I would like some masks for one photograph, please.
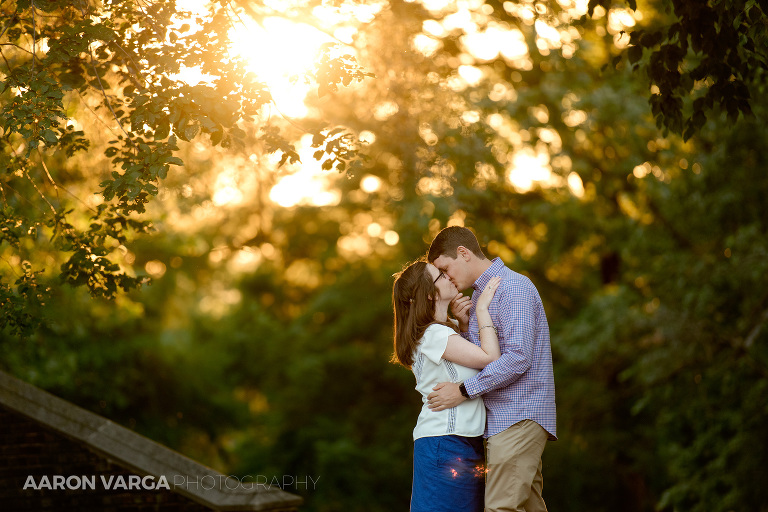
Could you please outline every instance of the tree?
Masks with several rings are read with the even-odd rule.
[[[120,252],[124,268],[151,269],[155,284],[117,296],[113,304],[84,296],[83,290],[51,285],[53,299],[41,307],[50,321],[23,342],[3,332],[4,367],[208,463],[241,474],[260,472],[321,476],[319,489],[305,493],[307,510],[393,510],[406,506],[410,487],[410,434],[420,404],[409,373],[386,363],[391,352],[390,275],[424,252],[432,235],[449,223],[475,227],[488,254],[531,278],[542,294],[551,328],[556,372],[560,440],[545,450],[546,500],[558,510],[762,510],[766,491],[750,483],[764,476],[766,356],[765,225],[764,131],[765,99],[754,94],[750,102],[755,118],[723,119],[716,111],[690,140],[660,132],[648,104],[648,83],[628,66],[609,69],[629,38],[621,34],[641,21],[651,27],[665,22],[666,14],[641,4],[636,12],[617,6],[589,18],[576,2],[430,3],[392,1],[351,18],[314,18],[316,3],[294,5],[284,15],[311,21],[330,33],[352,26],[356,36],[345,39],[376,78],[306,100],[312,109],[366,141],[357,171],[326,175],[334,200],[278,204],[271,194],[302,166],[289,160],[278,170],[262,133],[252,126],[229,148],[176,141],[186,172],[170,172],[139,220],[152,220],[157,230],[130,239]],[[280,123],[280,134],[301,154],[312,146],[314,116]],[[82,156],[59,166],[73,191],[100,189],[87,179],[99,166]],[[115,139],[87,137],[100,149]],[[100,341],[111,336],[120,342],[115,349]],[[245,3],[258,18],[261,6]],[[343,9],[369,8],[351,1]]]
[[[238,11],[227,2],[213,2],[206,13],[195,18],[171,2],[139,3],[131,1],[65,3],[42,0],[3,2],[2,53],[2,104],[0,161],[2,165],[2,239],[7,260],[16,276],[14,285],[1,280],[2,328],[7,326],[18,334],[30,334],[39,323],[38,311],[51,290],[39,278],[41,273],[51,273],[53,264],[41,262],[41,249],[53,255],[62,281],[75,286],[86,286],[93,296],[113,297],[119,289],[130,290],[147,281],[146,276],[132,275],[121,267],[115,251],[137,235],[149,232],[152,223],[142,215],[172,166],[180,166],[178,140],[188,141],[205,136],[212,146],[230,147],[244,144],[248,129],[266,153],[280,153],[280,164],[300,161],[294,146],[280,132],[280,122],[272,122],[264,113],[273,100],[268,85],[246,70],[243,61],[229,54],[227,32],[238,19]],[[355,151],[343,129],[329,130],[319,121],[313,125],[313,144],[324,157],[324,168],[343,169],[355,159]],[[333,89],[367,77],[350,55],[329,56],[330,44],[314,72],[303,79],[317,79],[321,89]],[[69,170],[84,154],[99,172],[88,173],[79,186]],[[179,74],[185,68],[199,68],[208,80],[189,86]],[[80,109],[90,110],[90,120],[79,117]],[[102,197],[92,202],[94,192]]]
[[[658,126],[689,139],[702,128],[708,118],[724,111],[733,122],[741,115],[752,115],[753,98],[765,94],[765,83],[768,70],[768,28],[765,21],[768,16],[768,2],[755,0],[709,0],[705,2],[680,0],[662,0],[656,9],[664,21],[660,24],[658,15],[648,24],[630,32],[628,48],[613,61],[614,66],[625,56],[634,69],[645,72],[651,87],[650,103]],[[591,17],[599,6],[604,14],[612,9],[611,0],[590,0],[588,13]],[[627,4],[633,10],[637,9],[637,0],[627,0]]]

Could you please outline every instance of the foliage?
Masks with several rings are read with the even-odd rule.
[[[243,61],[229,55],[227,33],[239,13],[227,2],[211,3],[206,16],[197,16],[194,28],[188,14],[171,2],[139,3],[130,0],[107,2],[3,2],[2,55],[6,67],[1,68],[0,161],[3,167],[0,184],[7,222],[31,226],[21,245],[28,248],[41,246],[37,233],[49,235],[56,258],[67,255],[61,266],[61,278],[70,284],[86,286],[94,296],[114,297],[118,289],[128,290],[140,286],[147,278],[128,274],[112,252],[137,235],[148,232],[152,223],[143,214],[172,166],[182,166],[177,140],[190,141],[205,136],[213,146],[229,147],[244,144],[245,129],[256,127],[268,152],[282,152],[281,164],[300,160],[292,145],[263,113],[273,100],[267,84],[245,70]],[[94,119],[114,137],[97,150],[105,157],[97,165],[108,172],[88,176],[100,185],[90,183],[79,193],[70,191],[70,179],[61,160],[89,150],[101,137],[92,129],[85,131]],[[371,75],[360,70],[353,57],[343,53],[328,55],[334,45],[328,45],[315,77],[321,90],[363,79]],[[326,143],[326,168],[344,169],[356,157],[355,143],[341,133],[327,140],[322,127],[317,130],[317,145]],[[5,306],[2,313],[23,335],[32,332],[23,311]],[[185,68],[199,67],[209,80],[188,85],[180,75]],[[30,262],[36,270],[24,280],[37,284],[39,275],[49,271],[38,261]],[[2,305],[24,303],[25,293],[6,284],[2,285],[16,298]],[[93,209],[79,195],[101,194],[103,202]],[[90,110],[94,117],[86,121],[80,115],[78,104]],[[4,231],[2,240],[21,250],[18,240],[7,238]],[[45,294],[46,286],[38,284],[38,294]],[[78,201],[73,202],[59,192],[66,192]]]
[[[355,55],[376,80],[326,77],[328,92],[305,100],[317,114],[300,120],[245,122],[246,110],[272,96],[254,77],[247,95],[232,62],[204,59],[208,68],[232,79],[191,87],[171,78],[179,62],[193,62],[210,49],[201,33],[161,24],[184,45],[154,34],[153,20],[170,15],[170,4],[153,4],[154,14],[131,29],[146,42],[139,78],[126,55],[142,55],[137,38],[101,35],[93,55],[97,70],[122,58],[121,66],[98,75],[87,52],[66,83],[119,84],[54,94],[7,89],[2,99],[19,116],[47,109],[50,124],[42,131],[14,123],[40,144],[24,162],[18,130],[6,137],[0,158],[17,172],[2,175],[7,207],[0,219],[6,261],[18,284],[0,289],[0,299],[15,319],[2,333],[3,368],[146,434],[208,464],[237,475],[309,475],[320,480],[316,489],[301,490],[308,511],[395,510],[407,507],[411,472],[411,431],[420,406],[410,373],[387,363],[391,350],[391,275],[425,251],[432,236],[448,223],[473,226],[490,255],[529,276],[540,290],[551,326],[557,390],[559,439],[544,451],[545,497],[552,510],[766,510],[765,461],[768,296],[764,288],[768,248],[765,101],[758,71],[747,80],[752,116],[732,116],[716,100],[691,138],[660,132],[648,99],[648,83],[628,66],[614,68],[628,26],[606,21],[627,10],[607,3],[590,18],[572,3],[492,2],[468,5],[392,2],[353,20]],[[355,164],[355,172],[324,174],[333,201],[319,196],[280,207],[275,191],[310,167],[314,156],[320,171]],[[80,255],[69,276],[86,284],[85,289],[32,280],[42,265],[61,267],[60,252]],[[640,3],[642,31],[665,30],[677,14]],[[291,4],[282,15],[322,26],[311,2]],[[117,294],[121,275],[153,275],[152,285]],[[72,146],[89,144],[89,151],[45,151],[47,129]],[[101,113],[123,121],[114,135],[88,115],[97,98]],[[223,37],[225,5],[216,4],[206,37]],[[114,192],[112,199],[84,204],[70,200],[66,190],[85,198],[94,190]],[[474,38],[497,35],[507,53],[474,45]],[[83,35],[102,23],[72,10]],[[27,54],[16,51],[9,67],[22,77]],[[111,2],[125,16],[138,16],[135,4]],[[261,4],[237,3],[253,17],[264,16]],[[352,11],[366,3],[345,2],[336,13]],[[35,7],[19,3],[29,26]],[[109,253],[77,251],[102,244]],[[676,89],[685,104],[698,99]],[[37,210],[21,197],[44,204]],[[346,70],[342,61],[325,69]]]
[[[752,115],[753,94],[761,95],[765,93],[764,86],[750,93],[751,84],[764,83],[768,72],[768,28],[765,21],[768,16],[768,3],[756,0],[718,0],[698,1],[662,0],[659,10],[671,12],[670,20],[661,26],[657,23],[632,31],[629,38],[630,47],[625,51],[627,59],[634,68],[645,71],[652,87],[650,104],[658,125],[688,139],[701,129],[710,115],[724,110],[733,122],[741,115]],[[589,16],[597,6],[610,11],[612,2],[608,0],[589,0]],[[631,9],[638,9],[636,0],[627,0]],[[624,56],[619,55],[614,64]]]
[[[44,295],[48,290],[42,289],[36,278],[35,272],[31,270],[30,262],[24,261],[22,265],[23,273],[14,283],[15,289],[0,282],[0,304],[7,313],[0,320],[0,329],[7,330],[12,335],[21,335],[34,330],[41,325],[40,307],[44,305]]]

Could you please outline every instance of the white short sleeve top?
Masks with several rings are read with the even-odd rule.
[[[428,409],[427,396],[431,393],[434,386],[441,382],[450,382],[459,383],[477,374],[479,371],[442,359],[447,346],[448,337],[457,333],[452,328],[439,324],[432,324],[426,330],[415,352],[412,370],[416,378],[416,389],[422,396],[422,409],[413,432],[414,440],[424,437],[447,435],[455,435],[471,437],[482,435],[485,429],[486,413],[482,398],[467,400],[453,408],[437,412]]]

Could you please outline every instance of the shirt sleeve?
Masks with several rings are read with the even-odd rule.
[[[431,361],[438,366],[442,361],[442,357],[446,351],[448,337],[456,332],[446,326],[437,324],[433,324],[427,328],[423,337],[420,347],[421,352]]]
[[[531,367],[533,355],[535,326],[535,313],[533,305],[533,298],[525,287],[513,286],[499,294],[498,314],[492,320],[498,331],[500,337],[504,340],[501,357],[488,365],[478,374],[465,381],[465,386],[470,397],[475,397],[506,386],[517,380]]]

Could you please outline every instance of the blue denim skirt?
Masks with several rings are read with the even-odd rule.
[[[452,435],[419,438],[414,443],[413,481],[410,512],[483,512],[484,504],[484,453],[482,437],[467,437]]]

